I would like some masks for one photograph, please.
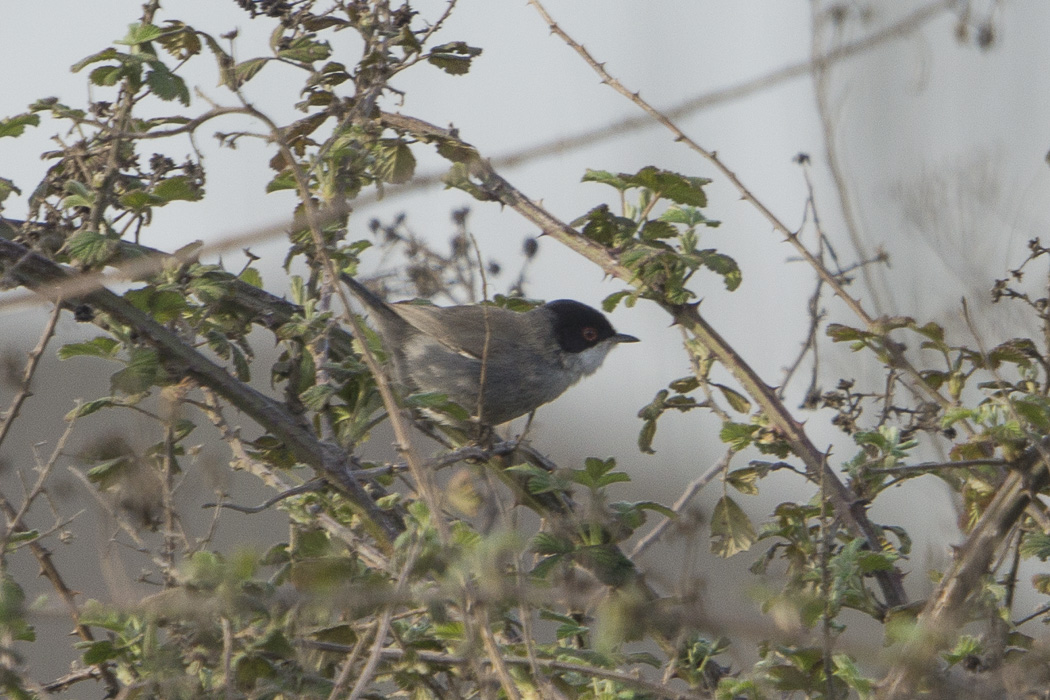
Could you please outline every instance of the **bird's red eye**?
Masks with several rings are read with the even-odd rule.
[[[593,343],[597,341],[599,337],[598,329],[591,327],[585,327],[582,331],[582,336],[585,341]]]

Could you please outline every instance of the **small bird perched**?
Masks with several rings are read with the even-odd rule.
[[[411,392],[439,392],[468,411],[483,425],[495,426],[529,413],[559,396],[579,380],[597,370],[614,344],[639,341],[636,337],[616,332],[602,313],[582,303],[570,300],[556,300],[522,313],[498,307],[478,305],[442,307],[403,303],[387,303],[347,274],[340,278],[370,312],[371,320],[391,357],[396,381]]]

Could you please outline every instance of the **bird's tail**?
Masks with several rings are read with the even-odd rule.
[[[340,273],[340,279],[372,314],[378,315],[387,319],[387,317],[401,321],[400,317],[390,308],[388,303],[355,279],[346,273]]]

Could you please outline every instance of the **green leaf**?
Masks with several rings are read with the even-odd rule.
[[[617,546],[609,544],[600,544],[581,548],[576,556],[589,572],[605,585],[617,587],[623,585],[633,578],[636,570],[634,565]]]
[[[575,550],[575,546],[571,540],[566,537],[563,537],[550,532],[540,532],[533,539],[531,545],[531,550],[542,556],[546,556],[571,553]]]
[[[944,337],[944,328],[934,322],[930,322],[921,327],[916,326],[914,330],[918,333],[928,338],[938,344],[943,343]]]
[[[637,228],[637,223],[630,219],[612,214],[607,204],[601,204],[592,209],[584,215],[571,223],[573,227],[583,226],[582,232],[584,236],[604,245],[612,247],[621,245],[632,238]]]
[[[677,205],[672,205],[665,210],[658,218],[658,220],[673,224],[679,224],[684,225],[691,229],[702,224],[709,227],[716,227],[720,225],[720,222],[709,219],[696,207]]]
[[[645,222],[639,234],[641,239],[649,241],[663,239],[676,238],[679,234],[679,230],[669,223],[657,220],[651,220]]]
[[[9,640],[26,641],[35,641],[35,633],[32,626],[25,621],[25,595],[21,586],[5,571],[0,573],[0,634]]]
[[[711,532],[711,551],[722,557],[729,557],[740,552],[747,551],[756,540],[756,533],[750,520],[744,511],[729,496],[722,496],[713,510],[710,526]]]
[[[101,640],[92,643],[85,651],[83,655],[83,663],[88,666],[100,664],[119,656],[119,651],[111,640]]]
[[[587,169],[581,181],[584,182],[594,182],[608,185],[622,192],[626,190],[632,186],[622,177],[608,171],[600,170]]]
[[[392,43],[396,45],[404,48],[406,56],[422,52],[422,46],[409,25],[405,24],[401,28],[399,35]]]
[[[160,323],[167,323],[180,317],[187,308],[186,298],[180,293],[172,290],[165,290],[157,291],[150,287],[137,290],[131,290],[125,294],[126,298],[142,310],[150,314]]]
[[[152,41],[161,36],[165,32],[159,27],[152,24],[133,23],[129,25],[129,29],[127,35],[122,39],[113,43],[132,46],[138,45]]]
[[[757,483],[759,479],[763,478],[771,471],[769,463],[759,463],[731,471],[726,477],[726,482],[745,495],[758,495],[759,491],[757,487]]]
[[[328,384],[315,384],[300,394],[300,399],[308,410],[321,411],[326,407],[330,398],[338,392],[337,388]]]
[[[75,180],[67,180],[63,185],[63,190],[71,194],[72,196],[77,197],[87,202],[89,206],[94,203],[96,197],[95,192],[83,183]]]
[[[850,688],[854,689],[862,700],[873,696],[876,686],[872,680],[864,677],[852,658],[846,654],[839,653],[832,656],[834,668],[833,675],[841,680]]]
[[[111,376],[111,390],[131,395],[143,393],[156,384],[164,375],[156,351],[149,348],[132,348],[127,367]]]
[[[269,193],[283,190],[296,189],[297,183],[294,174],[291,170],[284,170],[273,177],[266,187],[266,193]]]
[[[480,187],[471,180],[469,166],[464,162],[454,162],[447,173],[441,178],[446,187],[459,189],[467,193],[479,201],[493,201],[498,198],[488,191]],[[441,154],[450,157],[447,153],[454,153],[449,150]],[[439,147],[439,152],[443,150]]]
[[[725,285],[728,291],[735,291],[742,282],[742,273],[737,263],[732,257],[719,253],[712,249],[700,251],[696,254],[700,257],[700,263],[712,271],[722,276]]]
[[[1025,558],[1030,558],[1035,557],[1045,562],[1050,556],[1050,536],[1042,532],[1033,531],[1025,533],[1020,546],[1020,554]]]
[[[85,58],[71,66],[71,71],[75,73],[78,72],[88,65],[98,62],[126,57],[126,55],[111,47],[109,47],[100,51]]]
[[[1031,339],[1025,338],[1014,338],[998,346],[991,351],[988,356],[994,367],[1004,362],[1025,366],[1030,365],[1033,358],[1040,357],[1039,351]]]
[[[31,113],[26,113],[5,119],[0,119],[0,137],[16,137],[21,136],[27,126],[38,126],[40,122],[39,115]]]
[[[147,75],[146,82],[155,96],[165,101],[177,100],[186,107],[190,104],[190,92],[184,80],[179,76],[173,73],[163,64],[159,61],[150,61],[152,69]]]
[[[88,470],[86,474],[88,480],[104,490],[123,481],[125,476],[134,464],[127,456],[120,456],[100,463]]]
[[[1045,399],[1038,396],[1025,396],[1014,401],[1010,404],[1020,417],[1039,433],[1045,433],[1050,430],[1050,403]]]
[[[436,392],[421,392],[405,397],[405,403],[416,408],[424,408],[446,414],[456,420],[464,421],[469,419],[470,415],[469,411],[448,399],[447,395]]]
[[[394,184],[401,184],[410,180],[415,172],[416,160],[411,148],[403,141],[399,139],[381,139],[377,144],[375,149],[376,161],[374,168],[376,174],[382,181]]]
[[[979,638],[972,635],[961,635],[958,639],[954,648],[942,654],[943,658],[947,661],[950,666],[960,662],[970,657],[980,656],[983,652],[983,647]]]
[[[835,323],[827,325],[826,334],[835,342],[858,341],[865,342],[875,337],[874,333]]]
[[[284,59],[306,63],[327,59],[331,53],[331,47],[329,43],[324,41],[315,41],[308,35],[292,41],[288,47],[278,51],[277,56]]]
[[[734,451],[740,451],[751,445],[755,434],[760,428],[756,425],[728,422],[723,424],[720,434],[720,439],[725,443],[730,445]]]
[[[169,54],[181,61],[200,53],[202,46],[200,38],[195,30],[181,21],[173,20],[165,21],[164,34],[157,40]]]
[[[723,396],[733,409],[739,413],[748,414],[751,409],[750,401],[742,394],[730,388],[718,383],[710,382],[710,385],[719,389]]]
[[[576,483],[594,489],[602,488],[611,484],[630,481],[629,475],[623,472],[612,472],[616,465],[614,457],[604,460],[592,457],[585,460],[585,468],[581,470],[572,470],[570,478]]]
[[[106,397],[84,403],[66,414],[63,418],[67,421],[89,415],[103,408],[115,405],[121,405],[121,403],[111,397]]]
[[[20,195],[23,192],[15,185],[13,181],[7,178],[0,177],[0,204],[4,201],[12,194]]]
[[[626,298],[629,299],[626,305],[630,308],[634,305],[630,302],[630,298],[635,292],[631,290],[623,290],[609,295],[602,301],[602,309],[607,313],[614,311],[621,301]]]
[[[673,390],[681,394],[688,393],[700,387],[700,381],[696,376],[690,375],[670,382],[668,386]]]
[[[655,450],[652,449],[652,443],[657,430],[657,425],[656,420],[648,420],[643,423],[637,440],[639,451],[645,454],[655,454]]]
[[[19,545],[37,540],[41,536],[38,530],[32,530],[18,531],[11,534],[7,541],[7,545],[6,552],[12,552],[16,550]]]
[[[438,142],[436,149],[439,155],[453,163],[461,164],[470,163],[476,160],[479,156],[477,150],[473,147],[456,140],[443,140]]]
[[[140,212],[145,210],[153,206],[158,206],[164,203],[161,199],[149,193],[143,189],[136,189],[123,194],[118,199],[119,203],[125,208]]]
[[[463,75],[469,71],[473,59],[482,53],[482,49],[470,46],[460,40],[440,45],[432,49],[427,58],[428,62],[452,75]]]
[[[711,179],[686,176],[670,171],[660,169],[653,166],[647,166],[632,175],[620,172],[619,177],[623,180],[627,188],[638,187],[644,187],[654,192],[658,197],[670,200],[679,204],[700,207],[705,207],[708,203],[702,187],[711,183]]]
[[[234,365],[234,373],[237,378],[243,382],[250,381],[251,375],[250,365],[244,352],[237,345],[231,345],[231,352]]]
[[[119,350],[119,342],[110,337],[100,336],[89,341],[67,344],[58,350],[58,359],[65,360],[77,356],[90,356],[108,359],[115,358]]]
[[[118,247],[118,242],[96,232],[88,230],[83,230],[73,235],[66,243],[66,249],[72,259],[89,266],[99,266],[109,261],[116,252]]]
[[[161,180],[151,188],[151,193],[165,202],[180,200],[185,201],[198,201],[203,198],[204,193],[195,179],[185,175],[178,175]]]
[[[263,289],[263,279],[259,270],[253,267],[246,267],[238,276],[239,280],[258,289]]]
[[[505,471],[515,475],[520,475],[524,478],[527,491],[531,494],[540,494],[554,492],[562,492],[567,490],[569,482],[556,473],[547,471],[529,464],[521,464],[508,467]]]
[[[101,66],[89,72],[89,78],[90,82],[96,85],[104,87],[110,87],[115,85],[125,74],[123,66]]]
[[[234,70],[238,85],[243,85],[254,77],[271,59],[263,57],[246,60],[236,65]]]
[[[895,560],[896,561],[900,558],[891,552],[883,552],[865,551],[859,553],[856,557],[855,564],[860,573],[867,574],[879,571],[889,571],[893,569]]]

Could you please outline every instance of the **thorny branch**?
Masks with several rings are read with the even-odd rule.
[[[474,153],[469,163],[472,172],[487,192],[537,225],[541,230],[600,267],[606,274],[629,283],[635,282],[635,274],[620,264],[614,252],[602,245],[585,237],[532,201],[494,171],[472,146],[461,141],[454,132],[411,117],[384,113],[381,118],[386,125],[430,141],[454,143],[465,152]],[[707,348],[757,402],[805,464],[811,479],[819,481],[821,472],[828,469],[823,452],[815,447],[806,435],[801,423],[797,422],[776,395],[775,390],[764,382],[743,358],[702,318],[696,305],[674,305],[657,301],[675,322],[687,330]],[[869,521],[861,505],[855,504],[852,496],[835,473],[829,473],[826,483],[830,502],[853,534],[864,537],[875,552],[881,549],[881,531]],[[905,604],[906,600],[898,571],[876,573],[887,607]]]
[[[226,370],[212,362],[184,342],[180,337],[122,298],[103,288],[84,293],[75,299],[67,299],[69,303],[83,303],[106,312],[137,330],[143,339],[153,345],[165,362],[181,374],[213,389],[282,440],[297,457],[329,477],[332,483],[347,494],[375,526],[375,532],[381,540],[393,540],[402,529],[395,515],[378,508],[353,474],[356,465],[351,457],[331,443],[322,443],[278,402],[230,376]],[[12,241],[0,237],[0,260],[7,262],[5,275],[32,290],[63,284],[73,276],[64,268]]]

